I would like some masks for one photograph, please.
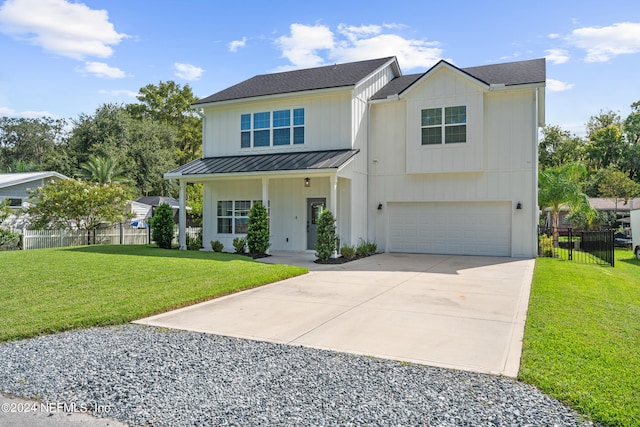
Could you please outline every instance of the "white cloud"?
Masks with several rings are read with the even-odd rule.
[[[295,23],[290,26],[291,36],[282,36],[277,39],[276,44],[282,49],[282,56],[286,58],[292,63],[294,68],[301,68],[318,66],[324,64],[324,59],[318,55],[318,51],[323,50],[329,51],[334,48],[334,35],[328,27],[318,24],[311,26]]]
[[[568,90],[572,89],[575,85],[576,84],[566,83],[558,80],[552,79],[547,79],[546,82],[546,89],[551,92],[559,92]]]
[[[560,37],[560,34],[556,33],[551,33],[547,36],[552,39],[556,39]]]
[[[371,38],[360,39],[349,45],[336,48],[332,53],[332,57],[339,62],[345,62],[368,59],[372,59],[372,52],[375,52],[375,57],[396,56],[403,69],[427,68],[435,64],[442,56],[443,51],[439,48],[437,43],[427,42],[422,40],[410,39],[406,39],[400,36],[393,34],[382,34]]]
[[[343,35],[347,37],[351,42],[354,42],[361,38],[370,36],[374,36],[380,34],[382,30],[382,27],[378,25],[363,25],[358,27],[354,26],[348,26],[344,24],[340,24],[338,27],[338,32]]]
[[[550,49],[545,51],[546,55],[546,59],[550,61],[555,65],[560,64],[567,62],[570,58],[568,51],[563,49]]]
[[[63,56],[83,61],[87,57],[108,57],[112,55],[113,51],[112,47],[128,36],[115,30],[113,25],[109,20],[107,10],[94,10],[81,3],[73,3],[63,0],[7,0],[0,8],[0,31],[7,34],[41,47],[45,50]]]
[[[112,67],[105,63],[101,62],[85,62],[84,67],[79,68],[79,71],[95,75],[97,77],[113,79],[126,77],[125,72],[116,67]]]
[[[185,80],[198,80],[204,71],[202,68],[190,64],[180,63],[174,63],[174,73],[176,76]]]
[[[375,57],[396,56],[404,69],[425,68],[432,66],[441,58],[443,52],[438,43],[417,39],[408,39],[396,34],[389,33],[385,31],[401,29],[401,26],[394,24],[351,26],[343,24],[338,26],[337,32],[333,32],[329,27],[319,24],[310,26],[296,23],[291,25],[291,35],[281,37],[276,40],[276,44],[282,51],[282,56],[286,58],[291,62],[291,66],[281,67],[281,70],[287,69],[312,67],[334,62],[347,62],[368,59],[372,59],[372,51]]]
[[[228,47],[228,51],[236,53],[239,48],[242,48],[246,46],[247,37],[244,37],[240,40],[235,40],[229,43]]]
[[[119,90],[101,90],[97,91],[101,94],[104,94],[114,96],[119,96],[123,95],[128,97],[135,98],[140,94],[138,93],[140,92],[123,89]]]
[[[57,116],[49,112],[45,111],[30,111],[16,112],[14,109],[6,107],[0,107],[0,116],[10,117],[25,118],[38,118],[46,116],[56,118]]]
[[[640,23],[625,22],[623,23],[616,23],[610,26],[602,27],[586,27],[573,30],[571,34],[566,36],[566,40],[575,47],[585,50],[587,54],[585,58],[585,62],[605,62],[621,54],[632,54],[640,52]]]

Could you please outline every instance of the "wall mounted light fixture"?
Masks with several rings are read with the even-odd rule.
[[[304,179],[304,187],[309,188],[310,186],[310,177],[309,179],[308,177]]]
[[[379,203],[377,208],[378,210],[382,210],[383,208],[383,204],[381,203]]]
[[[522,208],[522,204],[521,202],[517,202],[516,207],[517,210],[521,210]]]

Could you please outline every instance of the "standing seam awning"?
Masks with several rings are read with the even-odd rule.
[[[338,169],[358,153],[359,149],[345,149],[339,150],[259,154],[236,156],[213,157],[197,159],[187,164],[181,166],[165,174],[165,178],[177,178],[181,175],[203,175],[256,172],[264,172],[331,169]]]

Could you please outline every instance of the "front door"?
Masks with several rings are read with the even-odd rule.
[[[326,198],[308,198],[307,201],[307,249],[315,249],[315,244],[317,237],[317,221],[320,215],[326,206]]]

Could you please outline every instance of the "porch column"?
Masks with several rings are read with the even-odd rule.
[[[268,221],[269,233],[269,240],[270,242],[271,233],[270,235],[271,229],[270,223],[269,202],[269,196],[268,192],[269,186],[269,179],[267,178],[262,178],[262,204],[265,209],[267,209],[268,214],[267,223]],[[267,248],[266,253],[269,254],[269,248]]]
[[[180,178],[179,185],[179,250],[187,250],[186,239],[186,181]]]
[[[269,199],[268,193],[268,189],[269,179],[267,178],[262,178],[262,203],[265,208],[268,208],[268,197]]]
[[[329,178],[330,182],[330,192],[329,205],[329,209],[334,215],[337,219],[337,176],[332,174]]]
[[[332,175],[329,177],[330,183],[330,192],[329,205],[329,209],[333,214],[335,218],[336,222],[336,228],[339,221],[337,209],[337,175]],[[332,254],[332,258],[337,258],[337,247]]]

